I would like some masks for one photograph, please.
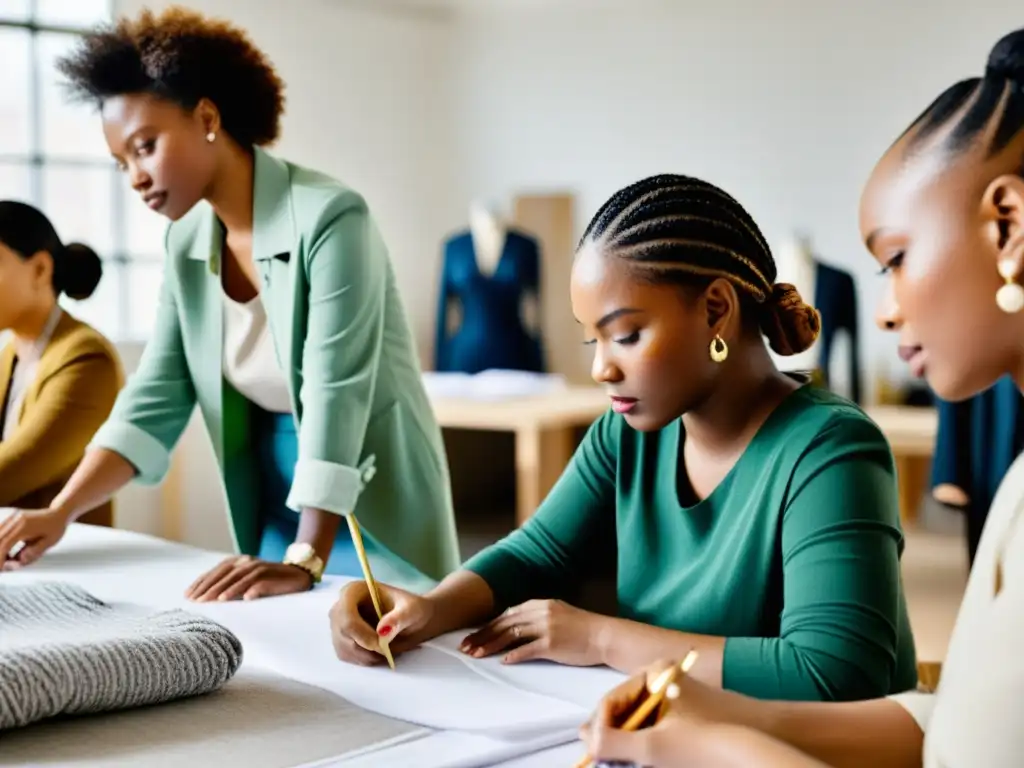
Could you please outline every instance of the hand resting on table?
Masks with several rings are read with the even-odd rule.
[[[30,564],[40,557],[64,536],[68,523],[67,516],[58,511],[49,509],[33,510],[11,509],[7,515],[0,514],[0,564],[4,570],[15,570]]]
[[[198,602],[222,601],[239,599],[248,600],[308,591],[313,583],[311,574],[303,569],[290,564],[266,561],[244,555],[228,557],[217,566],[199,577],[186,591],[186,598]]]

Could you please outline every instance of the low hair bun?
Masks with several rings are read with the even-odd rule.
[[[986,69],[986,78],[991,79],[1007,79],[1024,85],[1024,28],[1010,33],[1001,38],[990,52]]]
[[[54,288],[58,295],[62,293],[75,300],[84,300],[92,295],[99,283],[102,276],[102,264],[100,258],[92,248],[80,243],[72,243],[63,247],[54,259]]]
[[[763,305],[763,313],[760,324],[762,332],[767,338],[772,349],[777,353],[784,356],[797,354],[810,348],[820,334],[821,322],[819,311],[805,303],[794,285],[787,283],[777,283],[772,286],[771,293]]]

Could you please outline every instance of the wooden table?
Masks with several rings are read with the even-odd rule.
[[[571,387],[562,392],[500,401],[487,401],[464,398],[432,398],[435,413],[442,427],[514,433],[515,442],[516,488],[516,521],[520,526],[532,515],[568,464],[576,447],[576,432],[592,423],[609,408],[609,397],[597,387]],[[879,406],[865,409],[887,435],[896,458],[900,491],[901,514],[907,519],[912,519],[920,499],[935,441],[937,418],[933,409],[896,406]]]
[[[431,398],[441,427],[514,433],[515,443],[516,497],[516,523],[521,526],[532,515],[568,464],[576,447],[576,435],[579,429],[587,427],[609,408],[609,398],[603,390],[592,387],[572,387],[562,392],[498,401],[475,400],[467,398]]]

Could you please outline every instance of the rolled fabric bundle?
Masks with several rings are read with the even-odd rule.
[[[242,644],[228,629],[206,618],[180,610],[158,611],[131,604],[108,604],[75,585],[58,581],[23,585],[0,585],[0,732],[54,717],[91,714],[151,705],[212,692],[230,680],[242,662]]]

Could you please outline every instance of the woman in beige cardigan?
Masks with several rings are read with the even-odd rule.
[[[101,261],[89,247],[79,244],[62,244],[51,222],[39,210],[20,202],[0,201],[0,331],[7,331],[10,338],[0,350],[0,507],[45,508],[63,485],[81,459],[86,447],[111,411],[123,378],[115,349],[101,334],[63,310],[57,302],[61,294],[80,300],[90,296],[101,278]],[[112,525],[112,507],[107,503],[80,518],[81,522]],[[0,521],[0,533],[17,522],[15,514]],[[17,556],[2,563],[8,569],[18,566]]]
[[[943,399],[957,401],[981,392],[1006,374],[1024,391],[1024,37],[1022,29],[1003,38],[991,52],[985,76],[959,82],[940,96],[891,147],[873,172],[861,200],[861,229],[867,246],[888,279],[878,319],[882,329],[900,333],[900,355]],[[644,687],[643,677],[630,681],[611,694],[584,735],[591,752],[602,759],[631,761],[647,766],[759,766],[763,768],[819,768],[825,766],[892,768],[1014,768],[1024,765],[1024,720],[1020,711],[1024,687],[1024,460],[1021,456],[1006,474],[988,517],[935,695],[913,692],[861,702],[839,704],[764,702],[709,688],[685,678],[667,716],[653,727],[632,734],[616,729],[617,715]]]

